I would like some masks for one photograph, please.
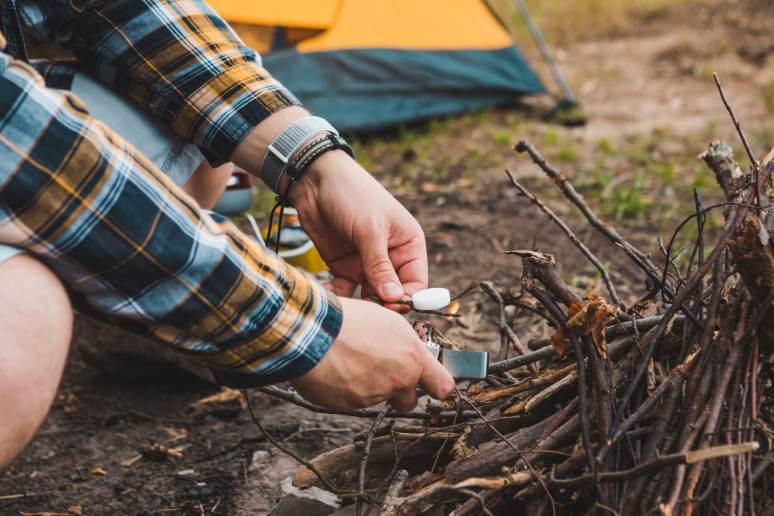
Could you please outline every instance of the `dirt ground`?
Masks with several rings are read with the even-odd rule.
[[[95,515],[260,515],[269,512],[280,480],[295,473],[298,464],[268,444],[237,401],[219,404],[208,411],[195,407],[196,401],[219,392],[217,387],[191,380],[170,379],[147,385],[108,377],[89,367],[74,348],[69,358],[56,403],[34,440],[0,480],[0,515],[57,513]],[[759,89],[774,80],[774,72],[764,56],[774,44],[770,29],[772,1],[729,1],[692,4],[640,22],[629,32],[582,41],[559,49],[558,58],[590,118],[585,127],[560,130],[579,143],[579,154],[566,168],[582,162],[592,143],[602,138],[618,139],[667,127],[680,147],[664,143],[658,152],[698,154],[711,136],[738,143],[710,75],[717,69],[737,112],[758,148],[763,146],[771,124]],[[431,285],[459,290],[477,280],[493,280],[504,286],[517,286],[521,271],[518,261],[498,253],[505,249],[531,249],[536,237],[539,250],[555,254],[564,277],[583,289],[598,284],[595,272],[556,227],[505,184],[504,176],[466,189],[437,192],[421,187],[398,191],[399,198],[421,223],[427,235]],[[273,434],[306,459],[347,443],[370,424],[369,420],[319,415],[263,395],[253,398],[254,408]],[[464,326],[452,331],[472,349],[495,351],[500,345],[493,321],[493,306],[479,293],[468,296],[462,304]],[[626,301],[644,292],[644,278],[618,250],[584,226],[577,235],[608,264]],[[539,120],[545,101],[537,100],[515,110],[493,112],[492,124],[508,116],[522,116],[543,132],[553,129]],[[518,176],[546,183],[526,158],[510,153],[503,160]],[[629,223],[624,234],[647,249],[660,228]],[[522,341],[547,335],[545,326],[526,316],[519,320]],[[182,459],[159,456],[150,448],[156,444],[179,449]],[[548,203],[563,215],[572,210],[555,198]],[[384,162],[378,166],[385,178],[399,165]],[[525,51],[534,64],[539,60],[532,50]],[[451,329],[451,322],[437,321],[442,328]]]

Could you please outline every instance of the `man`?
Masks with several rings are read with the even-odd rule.
[[[360,283],[365,297],[378,294],[395,312],[405,307],[393,303],[428,285],[425,240],[416,220],[341,149],[323,153],[289,190],[288,199],[297,208],[303,226],[331,268],[333,279],[325,290],[225,222],[214,221],[140,153],[89,114],[88,107],[72,94],[45,88],[39,75],[27,63],[13,0],[0,0],[4,53],[0,53],[0,245],[0,414],[0,470],[7,468],[44,419],[58,384],[70,340],[71,304],[84,313],[165,342],[210,365],[224,384],[242,388],[288,380],[307,399],[329,407],[352,409],[387,400],[398,410],[407,411],[416,405],[415,385],[442,399],[453,389],[453,379],[428,353],[405,320],[397,313],[367,302],[348,299]],[[71,49],[86,70],[136,100],[201,149],[213,167],[230,161],[256,175],[269,146],[286,127],[309,113],[260,66],[260,60],[206,4],[190,0],[118,0],[94,3],[84,0],[22,0],[17,10],[27,29],[36,37],[51,39]],[[284,192],[289,180],[286,173],[278,189]]]

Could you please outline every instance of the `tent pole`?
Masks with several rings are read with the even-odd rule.
[[[549,48],[531,14],[523,0],[513,0],[513,1],[520,13],[542,55],[548,66],[567,104],[577,104],[577,101],[560,71]]]

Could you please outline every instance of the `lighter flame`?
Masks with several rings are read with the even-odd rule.
[[[454,301],[456,302],[452,303],[446,313],[455,314],[459,311],[460,307],[460,303],[458,301]],[[447,320],[451,320],[453,318],[451,317],[447,317]]]

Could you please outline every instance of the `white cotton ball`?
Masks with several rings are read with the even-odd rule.
[[[412,297],[412,301],[415,309],[420,310],[437,310],[449,305],[451,297],[449,290],[444,288],[432,288],[417,292]]]

